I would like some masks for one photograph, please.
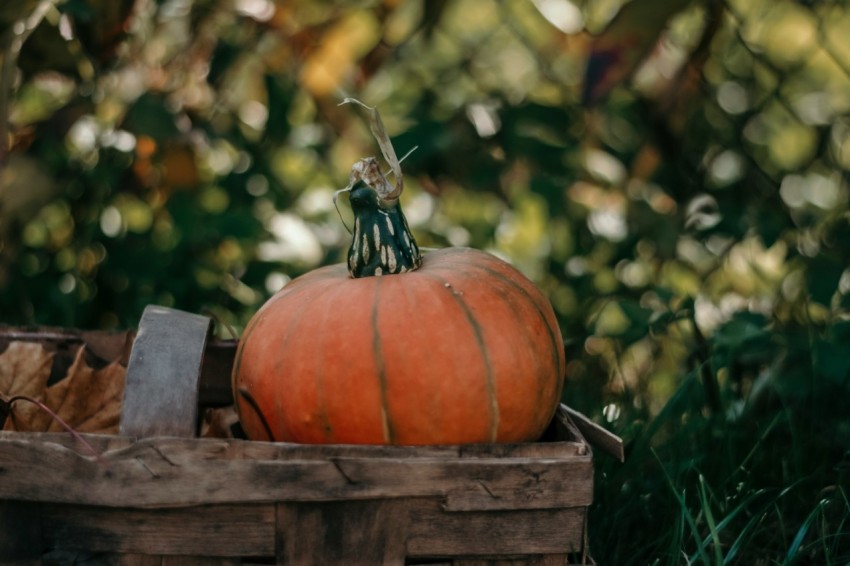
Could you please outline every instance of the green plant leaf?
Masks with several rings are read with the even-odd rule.
[[[166,100],[162,96],[151,93],[145,93],[130,107],[125,118],[124,125],[128,130],[138,135],[146,135],[155,140],[164,140],[175,137],[180,133],[176,125],[174,113],[168,109]]]
[[[829,305],[833,296],[837,289],[840,280],[846,266],[843,262],[837,261],[823,254],[812,258],[808,263],[806,273],[806,282],[808,290],[812,300],[823,305]]]

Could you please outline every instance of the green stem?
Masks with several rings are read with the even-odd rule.
[[[378,193],[364,181],[358,180],[350,190],[350,201],[355,217],[353,239],[348,255],[348,265],[351,276],[355,278],[400,273],[417,269],[421,263],[420,252],[397,200],[389,203],[380,199]]]

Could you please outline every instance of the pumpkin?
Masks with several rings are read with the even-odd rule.
[[[565,367],[563,343],[553,309],[543,294],[518,270],[489,253],[466,248],[451,248],[420,254],[398,202],[402,184],[398,162],[375,111],[372,126],[384,154],[393,167],[397,185],[394,189],[381,173],[375,158],[367,158],[354,165],[349,193],[355,221],[348,263],[319,268],[289,282],[253,315],[238,346],[233,373],[233,393],[243,429],[250,438],[289,442],[419,445],[533,441],[543,433],[560,401]]]
[[[352,277],[344,264],[319,268],[289,282],[253,316],[239,344],[234,369],[234,394],[242,425],[249,438],[310,443],[407,444],[412,445],[531,441],[542,435],[560,399],[565,362],[561,336],[552,308],[540,291],[518,270],[489,253],[466,248],[450,248],[424,253],[418,269],[392,274],[386,264],[380,276]],[[354,240],[370,251],[370,261],[383,254],[374,247],[373,233],[357,220]],[[352,190],[353,204],[364,190],[370,199],[367,186]],[[396,251],[396,270],[403,254]]]

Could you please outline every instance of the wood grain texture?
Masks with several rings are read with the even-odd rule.
[[[470,478],[471,481],[462,488],[453,490],[447,494],[444,506],[449,511],[539,509],[587,506],[592,502],[593,480],[593,472],[592,463],[588,461],[560,467],[555,472],[549,465],[535,465],[530,462],[523,466],[516,466],[504,469],[494,468],[487,470],[491,475],[482,473]]]
[[[45,505],[42,510],[46,546],[66,550],[84,550],[92,552],[211,557],[272,556],[274,552],[275,528],[274,505],[237,505],[146,510],[136,509],[117,509],[71,505]]]
[[[173,564],[234,564],[247,557],[265,560],[273,556],[281,564],[392,564],[444,558],[482,559],[508,561],[523,556],[533,564],[552,564],[553,556],[565,557],[582,550],[585,533],[583,508],[484,512],[451,512],[445,510],[437,498],[396,499],[267,505],[237,505],[148,510],[136,510],[66,505],[42,505],[46,548],[52,548],[55,556],[73,556],[75,551],[103,555],[102,563],[147,566]]]
[[[120,426],[121,435],[140,438],[162,436],[196,437],[199,382],[205,347],[212,321],[206,317],[158,306],[148,306],[144,311],[131,353],[127,373]]]
[[[251,563],[240,558],[147,555],[131,553],[93,553],[86,551],[60,551],[47,553],[39,563],[45,566],[63,566],[68,565],[91,566],[237,566],[241,565],[247,566]],[[0,564],[5,564],[1,560]]]
[[[462,559],[456,560],[451,563],[452,566],[564,566],[577,564],[570,560],[570,555],[560,554],[552,554],[550,555],[543,555],[529,556],[520,558],[488,559]]]
[[[375,498],[441,496],[457,509],[526,508],[584,506],[591,502],[592,464],[589,456],[576,456],[572,447],[567,445],[565,456],[540,458],[518,457],[458,457],[410,448],[405,457],[367,457],[341,456],[350,452],[346,448],[297,446],[233,440],[157,438],[138,441],[104,453],[99,459],[82,454],[63,435],[39,435],[42,441],[30,441],[27,434],[5,433],[0,436],[0,473],[6,476],[0,484],[0,499],[17,498],[25,500],[123,507],[186,506],[208,504],[289,501],[324,501]],[[59,443],[44,441],[47,437],[63,440]]]
[[[37,564],[45,566],[64,566],[68,565],[91,566],[241,566],[248,566],[252,562],[239,558],[184,556],[169,556],[129,553],[94,553],[86,551],[50,551]],[[0,559],[0,564],[7,564]],[[19,566],[16,562],[14,566]]]
[[[246,564],[247,563],[240,558],[199,557],[175,556],[163,556],[161,562],[161,566],[234,566]]]
[[[137,554],[117,554],[109,556],[103,556],[103,562],[116,566],[162,566],[163,562],[162,556]]]
[[[585,510],[581,508],[511,511],[447,513],[428,505],[412,510],[407,545],[408,557],[496,557],[559,554],[582,551],[584,536],[584,520]]]
[[[625,459],[624,447],[622,439],[597,424],[584,415],[568,407],[562,405],[560,414],[562,419],[564,411],[568,416],[571,422],[575,424],[581,435],[586,438],[591,445],[598,447],[605,452],[623,462]]]
[[[251,555],[261,561],[275,556],[292,564],[307,563],[403,563],[404,558],[505,560],[581,551],[584,540],[584,515],[593,495],[591,454],[576,428],[564,425],[558,437],[565,440],[530,444],[421,447],[318,446],[217,439],[152,438],[139,440],[120,436],[84,435],[101,456],[89,456],[69,434],[0,433],[0,500],[15,498],[37,502],[30,507],[43,510],[43,535],[49,547],[104,552],[141,565],[177,563],[186,556],[210,565]]]
[[[271,460],[289,459],[296,460],[310,460],[336,457],[414,459],[427,457],[464,460],[481,459],[544,458],[564,459],[576,456],[586,459],[586,444],[582,441],[552,441],[524,444],[477,444],[454,446],[424,446],[420,447],[353,445],[314,445],[219,439],[199,439],[204,445],[192,449],[219,454],[226,452],[228,458],[238,459]],[[0,443],[24,442],[34,444],[45,443],[79,452],[86,452],[75,438],[65,433],[44,433],[30,432],[21,434],[13,431],[0,431]],[[100,454],[126,449],[138,445],[150,444],[150,440],[138,440],[130,437],[98,434],[81,434]],[[177,444],[192,447],[194,440],[178,440]],[[226,449],[216,443],[227,442]]]
[[[290,565],[313,564],[338,564],[371,566],[377,564],[404,564],[411,504],[409,500],[374,500],[370,501],[342,501],[322,503],[285,503],[278,506],[277,562]]]
[[[157,555],[94,553],[83,550],[54,550],[45,554],[43,561],[44,566],[62,566],[69,565],[92,566],[161,566],[163,562],[162,557]]]

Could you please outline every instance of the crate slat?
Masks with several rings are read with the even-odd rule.
[[[108,555],[153,556],[224,558],[269,558],[277,556],[280,562],[290,564],[402,564],[405,559],[421,560],[445,557],[506,557],[524,555],[565,555],[581,552],[584,542],[584,510],[579,508],[498,512],[446,512],[434,498],[250,505],[207,506],[171,509],[120,509],[67,505],[42,505],[44,545],[65,552],[77,550]]]
[[[349,564],[353,565],[390,564],[402,564],[407,554],[407,541],[411,507],[415,502],[408,499],[395,500],[339,501],[314,504],[286,503],[278,505],[278,524],[277,555],[279,562],[286,564]]]
[[[97,459],[66,445],[27,439],[27,433],[0,433],[0,467],[6,474],[0,485],[0,498],[113,507],[146,507],[282,501],[315,501],[436,496],[445,497],[448,510],[545,508],[590,505],[592,490],[592,463],[589,455],[577,456],[571,446],[565,445],[566,454],[560,458],[475,458],[436,457],[432,451],[424,450],[425,457],[416,457],[417,449],[411,447],[407,458],[338,456],[333,445],[315,451],[311,460],[302,448],[268,443],[272,459],[244,459],[250,441],[158,438],[146,439],[106,453]]]
[[[409,526],[410,531],[407,545],[409,556],[415,557],[492,556],[509,556],[545,554],[562,554],[581,551],[584,537],[584,508],[486,512],[442,513],[432,504],[414,510]]]
[[[274,556],[275,509],[273,504],[261,505],[231,505],[166,509],[141,509],[109,508],[74,505],[46,505],[41,509],[45,541],[49,547],[97,552],[151,555],[203,556],[212,557]]]

